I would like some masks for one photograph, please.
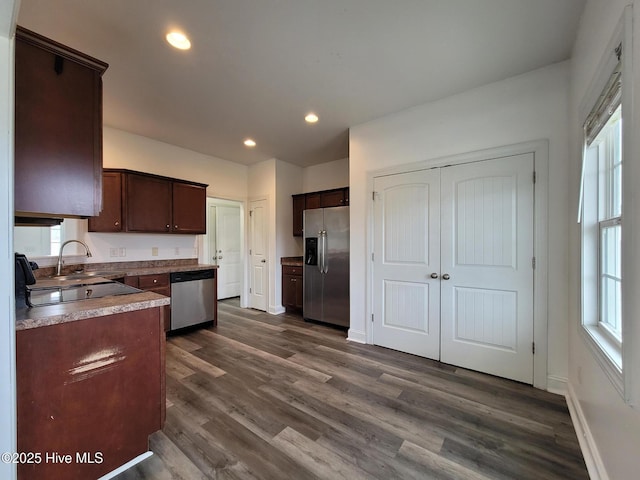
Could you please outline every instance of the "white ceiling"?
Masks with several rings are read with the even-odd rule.
[[[246,165],[273,157],[304,166],[348,157],[348,127],[569,58],[585,0],[129,0],[22,0],[18,24],[110,63],[104,78],[104,121],[107,125]],[[193,47],[187,52],[176,51],[163,39],[169,28],[180,28],[190,36]],[[311,110],[321,117],[316,125],[307,125],[302,118]],[[253,137],[258,145],[251,151],[241,143],[245,137]]]

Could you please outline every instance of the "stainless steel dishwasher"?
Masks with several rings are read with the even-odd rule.
[[[215,302],[216,294],[215,269],[194,271],[170,273],[171,293],[171,331],[191,326],[213,321],[215,317]]]

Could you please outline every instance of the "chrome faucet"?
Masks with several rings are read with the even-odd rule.
[[[56,272],[56,276],[61,276],[62,264],[62,256],[64,247],[68,244],[74,242],[78,243],[84,246],[86,250],[86,257],[92,257],[91,251],[87,245],[83,242],[79,240],[68,240],[63,243],[60,248],[57,265]]]

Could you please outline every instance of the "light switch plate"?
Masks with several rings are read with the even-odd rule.
[[[154,256],[158,256],[158,247],[152,247],[151,251],[151,255]]]

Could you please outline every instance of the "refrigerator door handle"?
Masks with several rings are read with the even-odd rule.
[[[322,257],[322,274],[326,274],[328,270],[327,259],[327,232],[323,230],[322,233],[322,252],[323,250]]]
[[[323,231],[319,231],[318,234],[318,260],[317,265],[318,269],[321,274],[324,273],[324,242]]]

